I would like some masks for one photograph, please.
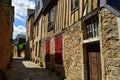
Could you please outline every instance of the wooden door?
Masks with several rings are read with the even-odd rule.
[[[89,80],[101,80],[102,79],[101,76],[101,63],[100,52],[100,48],[99,44],[91,44],[93,45],[89,45],[87,46],[88,52],[88,59],[89,57],[88,61],[89,65],[88,63],[89,67]]]

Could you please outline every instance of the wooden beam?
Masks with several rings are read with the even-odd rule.
[[[88,0],[88,13],[91,12],[92,8],[92,0]]]

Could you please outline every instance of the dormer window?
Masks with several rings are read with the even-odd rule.
[[[71,10],[72,12],[78,9],[79,3],[79,1],[77,0],[71,0]]]

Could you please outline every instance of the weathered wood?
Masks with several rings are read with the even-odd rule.
[[[65,24],[64,26],[65,22],[65,4],[66,0],[63,0],[63,21],[62,19],[63,23],[63,30],[65,28]]]
[[[101,59],[100,54],[100,46],[97,44],[92,44],[94,45],[90,45],[86,48],[88,49],[88,53],[89,61],[88,59],[89,65],[89,76],[90,80],[101,80],[101,61],[100,57]]]
[[[88,13],[91,12],[92,8],[92,0],[88,0]]]
[[[71,16],[71,24],[75,23],[74,22],[74,12]]]
[[[78,20],[78,12],[80,11],[76,11],[75,16],[75,22],[79,21]]]
[[[83,11],[84,1],[83,0],[79,0],[79,5],[80,3],[79,8],[79,18],[81,18],[83,13]]]
[[[98,6],[98,0],[94,0],[93,3],[93,9],[97,8]]]
[[[93,11],[98,7],[98,0],[79,0],[78,10],[77,8],[73,11],[71,11],[71,0],[58,0],[57,5],[55,5],[56,7],[56,12],[55,17],[56,15],[55,20],[55,33],[59,33],[60,32],[64,29],[65,29],[70,26],[77,22],[83,17],[87,15],[87,14],[92,12]],[[45,23],[47,23],[44,25],[49,26],[47,25],[46,24],[49,24],[46,22],[48,20],[46,19],[45,22]],[[47,15],[45,18],[48,18]],[[53,34],[50,32],[49,32],[49,33]]]
[[[69,3],[68,8],[68,16],[69,14],[68,21],[68,26],[71,26],[71,0],[69,0],[68,3]]]
[[[64,14],[65,10],[64,5],[65,0],[63,0],[62,3],[63,4],[62,9],[62,31],[64,28],[64,16],[65,18]]]
[[[69,14],[68,12],[69,10],[68,11],[69,7],[68,1],[70,0],[67,0],[66,3],[67,3],[66,10],[66,27],[68,27],[68,19],[69,15],[67,14]]]

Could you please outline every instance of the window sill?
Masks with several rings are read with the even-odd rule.
[[[91,38],[84,40],[83,41],[84,45],[86,43],[90,43],[94,42],[99,41],[99,38],[97,37],[95,38]]]

